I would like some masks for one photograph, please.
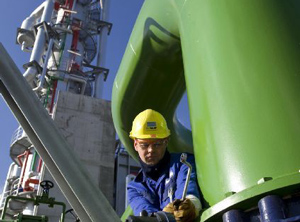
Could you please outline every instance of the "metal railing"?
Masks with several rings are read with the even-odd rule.
[[[4,189],[0,200],[0,210],[3,210],[4,205],[6,200],[8,196],[13,195],[17,195],[18,193],[18,185],[20,178],[16,178],[18,179],[13,180],[10,185],[10,189],[6,191]]]
[[[0,210],[3,210],[4,205],[7,197],[8,196],[10,195],[10,191],[5,191],[7,192],[3,192],[1,198],[0,206]]]
[[[12,136],[11,140],[11,144],[12,144],[16,141],[20,139],[24,136],[25,133],[22,127],[20,125],[15,131]]]

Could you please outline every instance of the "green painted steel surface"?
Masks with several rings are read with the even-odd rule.
[[[245,192],[251,192],[246,198],[262,195],[258,191],[263,184],[256,184],[262,178],[272,178],[270,185],[264,192],[282,188],[285,192],[292,192],[300,183],[300,65],[300,1],[264,0],[227,1],[213,0],[146,0],[138,18],[114,83],[112,102],[113,116],[118,135],[130,154],[136,157],[136,153],[132,148],[132,143],[128,136],[133,118],[141,111],[147,108],[155,109],[165,115],[172,132],[169,150],[194,152],[196,157],[198,181],[205,200],[205,206],[210,208],[203,213],[202,221],[208,220],[225,209],[218,203],[226,201],[227,208],[240,203],[241,209],[245,205]],[[188,97],[192,130],[192,134],[179,123],[174,112],[186,88]],[[280,184],[277,179],[285,176],[286,184]],[[292,189],[283,189],[290,186]]]
[[[129,216],[133,214],[133,211],[131,207],[130,208],[130,204],[125,210],[121,217],[121,220],[122,222],[126,222],[126,220]]]

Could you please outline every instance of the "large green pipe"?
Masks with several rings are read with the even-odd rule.
[[[136,114],[147,108],[154,108],[165,116],[172,131],[170,151],[194,151],[196,157],[198,181],[205,200],[205,206],[209,208],[202,214],[201,221],[214,220],[228,208],[237,207],[244,209],[251,207],[258,197],[271,192],[286,194],[293,192],[294,188],[300,186],[300,135],[300,25],[300,2],[295,0],[288,1],[276,0],[234,0],[230,1],[210,0],[147,0],[144,4],[136,23],[114,83],[112,103],[113,116],[118,135],[132,156],[137,156],[128,137],[132,121]],[[177,121],[174,112],[186,87],[189,104],[193,146],[191,140],[191,134]]]

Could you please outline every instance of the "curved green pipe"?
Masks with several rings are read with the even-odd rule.
[[[155,109],[165,116],[171,129],[171,142],[169,150],[195,152],[198,181],[203,195],[205,207],[210,208],[202,214],[201,221],[218,221],[223,212],[230,208],[247,209],[252,198],[271,192],[290,193],[300,186],[300,149],[300,96],[300,20],[299,13],[300,5],[299,1],[264,0],[229,1],[211,0],[146,0],[137,20],[114,83],[112,102],[113,119],[120,139],[131,155],[137,157],[128,135],[134,117],[141,111],[147,108]],[[186,87],[188,97],[192,132],[193,148],[190,134],[176,119],[175,110]],[[285,183],[280,183],[280,178],[284,178]],[[262,191],[261,186],[268,187]]]
[[[176,19],[173,14],[171,7],[165,11],[170,13],[164,23],[158,22],[155,13],[149,17],[147,14],[141,14],[142,19],[138,21],[135,26],[135,31],[141,34],[133,35],[130,40],[123,59],[122,64],[119,69],[120,76],[118,74],[114,82],[113,99],[113,113],[115,122],[118,122],[117,131],[120,138],[125,146],[127,147],[130,154],[136,157],[136,153],[131,149],[132,145],[131,141],[128,136],[134,117],[140,112],[148,108],[151,108],[160,112],[165,116],[169,124],[170,129],[172,132],[170,149],[181,151],[187,150],[192,152],[192,138],[189,130],[182,126],[174,116],[175,110],[185,90],[185,83],[183,71],[183,65],[180,41],[176,23],[170,21]],[[179,137],[183,132],[186,136],[185,138]],[[155,11],[155,5],[153,5],[153,11]]]

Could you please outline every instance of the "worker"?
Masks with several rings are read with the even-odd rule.
[[[188,170],[187,166],[180,162],[180,153],[170,154],[167,149],[170,133],[165,119],[161,114],[151,109],[147,109],[137,115],[133,122],[130,134],[130,138],[134,140],[134,147],[138,154],[141,167],[140,171],[134,180],[127,185],[129,203],[136,216],[139,216],[142,211],[149,213],[160,211],[168,212],[173,214],[177,222],[192,222],[198,216],[201,206],[199,191],[196,177],[194,155],[188,154],[187,161],[193,166],[189,184],[187,190],[187,195],[185,199],[181,200]]]

